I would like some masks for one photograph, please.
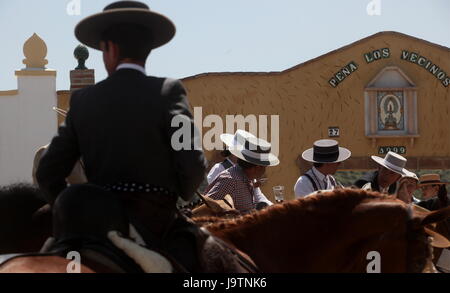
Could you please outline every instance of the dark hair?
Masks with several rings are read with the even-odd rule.
[[[437,197],[438,197],[440,205],[440,208],[444,208],[444,207],[448,206],[448,199],[447,192],[445,184],[441,185],[440,185]]]
[[[241,168],[245,170],[253,167],[257,166],[257,165],[250,163],[241,159],[238,159],[237,163]]]
[[[222,150],[224,151],[220,151],[222,152],[220,153],[222,157],[229,157],[231,154],[232,153],[228,150]]]
[[[145,61],[150,53],[153,40],[151,31],[143,26],[129,23],[119,23],[121,24],[116,24],[110,27],[102,33],[101,40],[106,43],[106,49],[108,49],[107,41],[111,41],[119,46],[119,59],[129,58],[140,61]]]
[[[319,168],[323,166],[325,164],[323,163],[313,163],[313,166],[317,168]]]

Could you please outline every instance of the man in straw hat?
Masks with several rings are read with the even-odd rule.
[[[226,133],[220,135],[220,138],[225,145],[227,149],[221,152],[227,155],[227,158],[223,162],[215,164],[207,176],[208,180],[208,184],[213,183],[216,178],[224,171],[236,165],[238,157],[234,155],[230,152],[229,148],[233,147],[233,142],[235,141],[236,137],[240,135],[244,137],[256,137],[250,133],[243,130],[238,129],[234,135]],[[261,182],[263,178],[253,180],[253,185],[255,188],[255,201],[257,204],[257,207],[264,207],[269,206],[273,204],[262,192],[260,188]]]
[[[347,149],[339,146],[337,141],[329,139],[323,139],[314,142],[313,147],[307,150],[302,153],[302,158],[307,161],[313,163],[313,167],[307,171],[304,175],[300,176],[295,185],[294,190],[296,198],[303,197],[319,190],[330,190],[335,188],[339,185],[336,180],[332,175],[335,174],[341,162],[347,159],[351,156],[351,152]]]
[[[120,1],[108,5],[103,12],[85,18],[75,27],[75,34],[79,41],[88,46],[103,52],[103,58],[109,77],[97,84],[74,92],[71,97],[70,108],[65,121],[52,141],[37,170],[37,179],[49,202],[53,204],[54,219],[61,219],[53,226],[56,239],[73,236],[69,228],[74,223],[65,223],[65,212],[75,206],[82,206],[83,219],[91,218],[91,223],[83,223],[87,226],[96,225],[96,218],[107,212],[108,204],[94,198],[97,192],[90,192],[89,196],[83,196],[87,187],[72,186],[66,189],[65,179],[79,158],[83,158],[87,178],[94,191],[100,188],[109,192],[110,202],[117,201],[124,204],[127,214],[146,243],[168,252],[188,271],[197,271],[196,245],[191,232],[198,229],[177,212],[176,203],[178,197],[189,200],[205,177],[206,162],[202,150],[195,150],[194,143],[198,132],[194,131],[182,139],[190,142],[191,148],[175,151],[171,144],[172,135],[180,129],[170,125],[173,117],[181,117],[195,129],[184,87],[178,80],[146,76],[145,67],[146,59],[152,50],[169,42],[175,34],[175,25],[166,17],[150,10],[146,4],[136,1]],[[111,221],[107,229],[115,229],[125,235],[129,235],[129,231],[123,231],[124,225],[114,226]]]
[[[396,182],[403,176],[407,176],[411,173],[405,168],[407,159],[400,155],[396,153],[389,151],[384,158],[376,156],[370,156],[378,165],[378,170],[367,173],[364,177],[356,181],[355,184],[358,187],[367,190],[377,191],[383,193],[390,194],[394,194],[396,190]]]
[[[271,144],[265,140],[257,138],[251,134],[243,130],[239,130],[233,135],[227,134],[222,136],[222,140],[225,141],[231,153],[238,158],[237,164],[221,173],[208,187],[206,191],[206,196],[216,200],[223,199],[227,194],[231,195],[236,209],[245,214],[250,212],[256,209],[257,201],[256,189],[254,179],[258,179],[262,177],[265,172],[267,166],[275,166],[279,164],[279,160],[275,155],[271,153]]]

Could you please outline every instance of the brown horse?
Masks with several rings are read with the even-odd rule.
[[[235,248],[246,253],[254,262],[262,272],[367,272],[377,259],[378,254],[379,270],[384,273],[401,272],[422,272],[431,258],[431,246],[424,227],[429,224],[443,220],[450,215],[450,208],[425,214],[416,214],[410,206],[398,200],[376,193],[358,190],[342,189],[315,195],[278,205],[272,206],[265,210],[231,220],[221,220],[217,223],[205,226],[209,231]],[[42,271],[47,264],[42,258],[39,266],[33,267],[32,262],[26,267],[26,258],[21,260],[27,271]],[[4,271],[5,267],[21,258],[6,263],[0,271]],[[48,266],[53,261],[48,258]]]
[[[67,272],[67,268],[71,266],[71,261],[57,256],[37,256],[33,257],[25,257],[17,258],[12,261],[8,262],[0,268],[0,273],[58,273]],[[82,264],[80,266],[80,273],[93,273],[95,271]]]
[[[430,248],[424,226],[444,219],[450,215],[450,209],[418,215],[405,203],[377,193],[348,189],[344,189],[324,193],[279,205],[274,206],[264,211],[240,218],[207,226],[209,231],[249,255],[262,272],[367,272],[369,252],[374,251],[380,254],[381,272],[421,272],[430,258]]]

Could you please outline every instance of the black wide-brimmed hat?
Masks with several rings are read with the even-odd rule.
[[[339,146],[337,141],[329,139],[323,139],[314,142],[313,147],[307,150],[302,153],[302,158],[308,162],[317,163],[334,163],[341,162],[347,159],[351,156],[351,152],[347,149]]]
[[[104,8],[103,12],[89,16],[78,23],[75,29],[75,35],[80,42],[94,49],[100,50],[100,43],[102,35],[105,31],[113,25],[124,23],[140,25],[150,30],[151,32],[152,44],[151,48],[157,48],[169,42],[175,34],[175,25],[166,17],[150,10],[146,4],[136,1],[118,1],[109,5]]]

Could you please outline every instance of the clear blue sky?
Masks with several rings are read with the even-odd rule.
[[[381,16],[369,16],[365,10],[371,0],[191,0],[143,0],[154,10],[164,14],[173,20],[177,27],[177,34],[171,43],[154,51],[147,62],[147,73],[153,75],[180,78],[206,72],[241,71],[281,71],[380,31],[392,30],[418,37],[450,48],[450,0],[381,0]],[[69,16],[65,9],[72,0],[0,0],[0,19],[1,37],[0,56],[0,90],[17,89],[17,84],[14,71],[24,67],[22,45],[35,31],[48,44],[48,67],[58,71],[57,90],[69,89],[69,71],[77,65],[72,53],[78,43],[73,34],[74,27],[82,18],[102,10],[112,0],[80,0],[82,13],[78,16]],[[87,62],[87,66],[96,70],[96,81],[104,79],[106,75],[100,52],[90,50],[91,56]]]

